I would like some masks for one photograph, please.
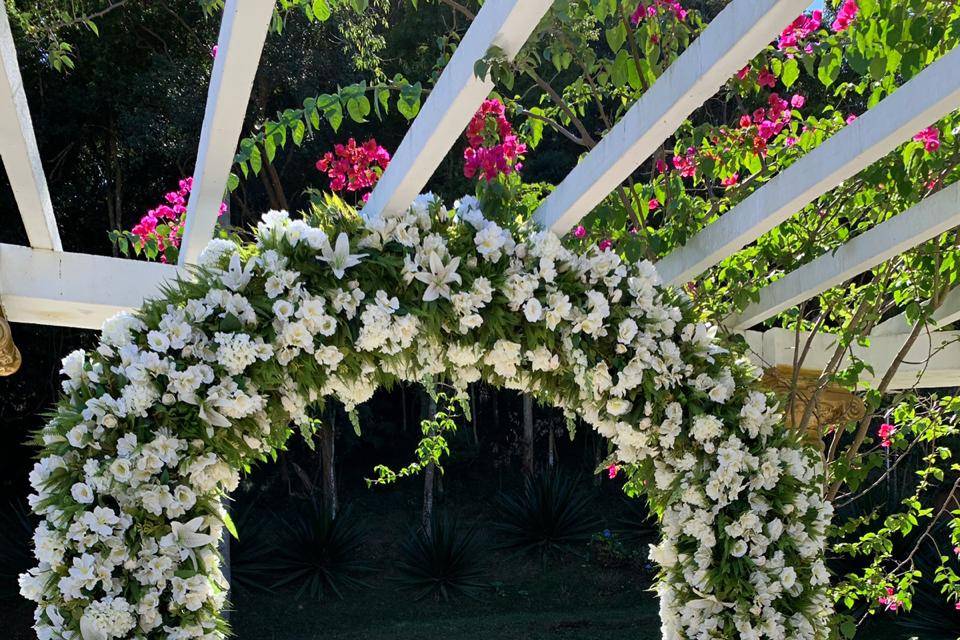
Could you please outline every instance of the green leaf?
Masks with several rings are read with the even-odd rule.
[[[293,141],[296,146],[300,146],[303,140],[305,132],[305,124],[300,120],[296,121],[292,128],[292,137]]]
[[[397,104],[398,110],[407,120],[413,119],[419,112],[421,105],[422,86],[419,81],[415,84],[410,84],[404,85],[401,89]]]
[[[327,0],[313,0],[312,4],[312,8],[315,18],[321,21],[325,21],[331,17],[331,11],[329,6]]]
[[[839,76],[842,59],[842,53],[839,48],[835,47],[828,50],[821,59],[818,71],[818,77],[825,87],[828,87],[834,83]]]
[[[231,172],[228,177],[228,181],[227,185],[229,190],[232,191],[236,189],[239,185],[239,177],[235,173]]]
[[[616,26],[606,30],[605,34],[607,43],[613,53],[617,53],[626,41],[627,33],[626,27],[622,22],[618,22]]]
[[[250,166],[256,176],[260,173],[262,166],[262,159],[260,150],[256,147],[252,147],[250,155]]]
[[[239,540],[238,532],[236,526],[228,512],[225,510],[223,510],[223,523],[225,527],[233,537],[235,539]]]
[[[799,77],[800,73],[799,66],[795,58],[790,58],[784,62],[781,76],[781,80],[786,88],[790,88],[796,81]]]

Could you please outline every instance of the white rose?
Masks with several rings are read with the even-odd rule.
[[[78,503],[85,504],[91,504],[94,499],[93,491],[90,486],[82,482],[77,482],[71,488],[71,495]]]
[[[535,298],[532,298],[526,302],[523,308],[524,314],[528,322],[534,323],[540,320],[543,315],[543,307],[539,300]]]

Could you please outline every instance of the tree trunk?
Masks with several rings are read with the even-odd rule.
[[[533,397],[529,394],[523,394],[523,457],[522,468],[524,473],[528,475],[532,475],[534,471],[534,433],[533,410]]]
[[[332,405],[329,410],[329,424],[321,430],[321,449],[323,473],[323,502],[325,511],[331,518],[335,518],[338,510],[338,504],[335,469],[335,449],[336,427],[335,421],[336,411]]]
[[[547,461],[548,467],[551,471],[556,463],[556,437],[554,425],[550,424],[548,431],[548,456]]]
[[[421,523],[424,533],[427,537],[431,536],[432,527],[431,526],[433,515],[436,469],[435,464],[431,463],[427,467],[424,474],[423,507],[422,510]],[[433,419],[436,413],[436,402],[430,397],[426,419],[430,420]],[[432,431],[429,435],[435,435]]]

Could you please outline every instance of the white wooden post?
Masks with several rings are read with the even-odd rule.
[[[686,245],[674,251],[659,262],[657,268],[664,281],[675,285],[685,283],[768,232],[804,207],[882,157],[922,129],[960,107],[960,49],[954,49],[924,70],[859,118],[808,153],[688,241]]]
[[[177,276],[188,277],[187,272],[170,265],[125,259],[66,252],[58,252],[0,243],[0,298],[8,321],[17,322],[99,329],[105,319],[119,312],[133,310],[141,306],[145,298],[160,296],[162,284],[173,281]]]
[[[716,16],[706,29],[657,80],[623,117],[581,161],[538,208],[534,215],[542,226],[560,234],[566,233],[616,188],[668,138],[691,113],[717,92],[720,87],[769,43],[780,30],[798,16],[809,4],[808,0],[735,0]]]
[[[203,249],[212,237],[234,159],[260,57],[274,10],[275,0],[227,0],[224,10],[202,128],[196,165],[193,176],[193,188],[188,201],[186,220],[178,262],[182,265],[195,263]]]
[[[0,81],[0,154],[31,246],[41,249],[62,251],[62,245],[56,222],[45,176],[40,158],[32,122],[20,72],[16,51],[5,6],[0,3],[0,63],[2,70]]]
[[[742,330],[764,321],[805,300],[831,288],[955,227],[960,225],[960,183],[955,183],[920,202],[916,205],[854,238],[834,251],[820,256],[760,290],[759,300],[723,324],[735,330]]]
[[[486,55],[492,46],[497,46],[509,60],[516,56],[554,0],[487,0],[470,26],[397,150],[362,211],[364,216],[373,217],[381,213],[402,211],[409,206],[424,187],[442,160],[463,132],[473,115],[495,86],[491,79],[476,77],[474,70],[475,63]]]

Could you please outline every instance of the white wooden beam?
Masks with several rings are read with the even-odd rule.
[[[922,335],[910,350],[888,387],[888,392],[915,387],[922,388],[943,388],[960,386],[960,331],[938,331]],[[751,331],[744,332],[753,351],[749,356],[757,366],[794,366],[796,336],[794,331],[786,329],[771,329],[763,332]],[[876,385],[886,372],[907,338],[903,333],[871,337],[869,346],[852,345],[850,352],[871,366],[874,373],[865,370],[862,375],[862,386]],[[804,369],[824,370],[836,347],[836,335],[821,333],[814,337],[809,352],[800,366]],[[852,364],[849,352],[841,362],[841,368]],[[809,334],[801,333],[800,344],[804,344]]]
[[[0,63],[2,67],[0,81],[0,156],[17,203],[30,244],[37,248],[62,251],[62,245],[38,149],[7,13],[4,5],[0,5]]]
[[[659,262],[657,268],[665,282],[677,285],[685,283],[766,233],[819,197],[881,158],[922,129],[960,107],[960,48],[955,48],[928,67],[874,107],[793,164],[697,234],[684,246],[674,251]]]
[[[209,88],[196,165],[193,175],[193,188],[188,201],[186,221],[179,256],[180,265],[195,263],[203,249],[212,237],[236,152],[254,80],[275,5],[275,0],[227,0],[223,13],[215,60]]]
[[[473,115],[494,88],[493,80],[477,77],[474,70],[475,63],[486,55],[492,46],[498,47],[508,59],[514,59],[554,0],[487,0],[479,11],[401,143],[361,212],[367,217],[406,210],[422,190],[447,153],[462,134]]]
[[[947,293],[939,307],[930,315],[930,321],[936,326],[940,327],[960,321],[960,287],[956,287]],[[873,335],[887,335],[909,331],[911,327],[904,312],[877,325],[872,332]]]
[[[690,114],[718,91],[725,82],[744,66],[810,4],[807,0],[735,0],[718,14],[706,29],[641,97],[624,116],[581,161],[537,209],[535,216],[541,225],[559,234],[566,233],[617,187],[670,137]]]
[[[955,227],[960,225],[960,181],[945,188],[901,213],[854,238],[831,253],[824,254],[761,289],[758,301],[749,305],[744,311],[723,323],[734,330],[746,329],[778,314],[809,298],[829,289]]]
[[[162,284],[174,281],[178,275],[186,277],[188,272],[175,266],[134,260],[65,252],[58,252],[0,243],[0,301],[7,319],[14,322],[99,329],[104,320],[121,311],[129,311],[140,307],[145,299],[160,295]]]

